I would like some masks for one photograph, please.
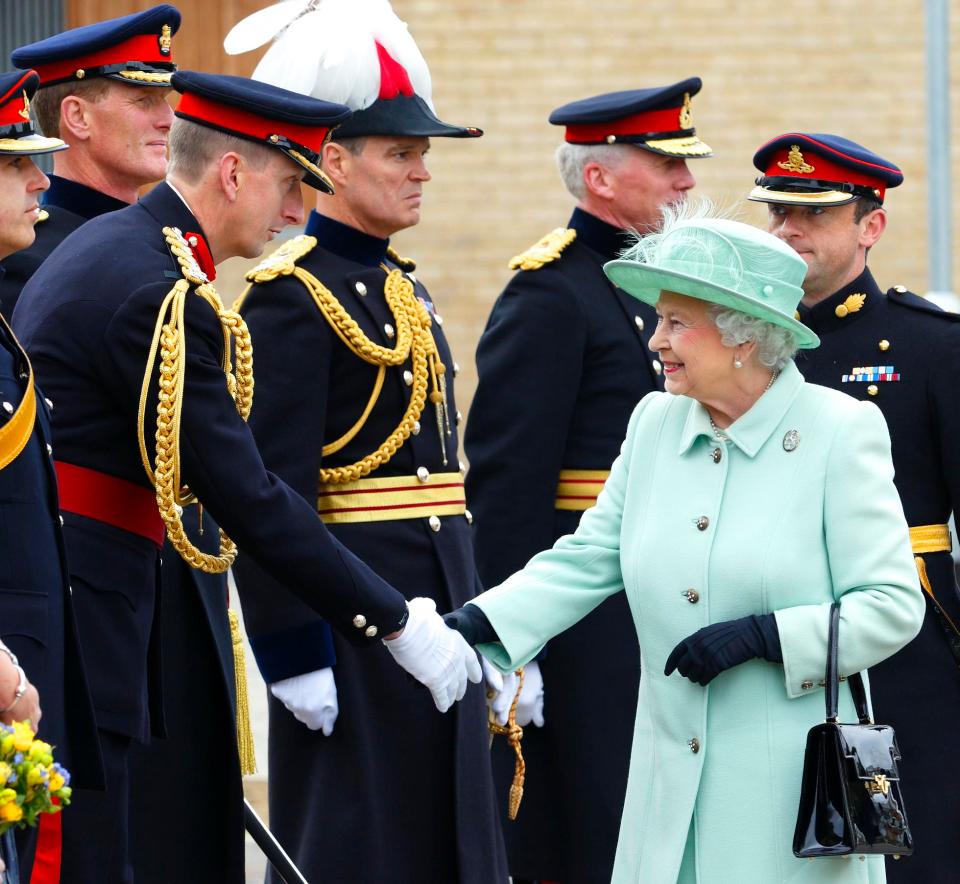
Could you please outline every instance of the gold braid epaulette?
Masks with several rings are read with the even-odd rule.
[[[307,289],[324,318],[349,351],[378,370],[372,393],[358,421],[340,438],[322,447],[322,455],[327,456],[341,450],[360,432],[370,415],[383,387],[387,367],[399,367],[410,358],[412,372],[411,397],[400,422],[376,450],[352,464],[320,470],[320,482],[327,484],[343,484],[362,478],[388,462],[416,429],[428,398],[437,406],[438,414],[445,415],[446,399],[443,388],[445,370],[431,332],[432,320],[424,304],[416,297],[413,284],[400,270],[388,270],[384,286],[384,295],[394,320],[397,344],[391,349],[375,343],[362,330],[334,294],[312,274],[296,264],[317,245],[313,236],[299,235],[286,243],[245,275],[251,284],[269,282],[281,276],[293,276]],[[249,291],[249,287],[233,307],[238,310]],[[428,393],[428,382],[432,380],[433,390]]]
[[[387,257],[394,263],[398,265],[403,271],[410,272],[415,270],[417,265],[415,260],[405,256],[401,256],[393,247],[388,246],[386,253]]]
[[[181,232],[175,228],[164,227],[162,233],[183,274],[163,300],[157,319],[142,384],[138,415],[138,438],[142,463],[149,479],[156,489],[158,507],[172,545],[189,565],[209,573],[225,573],[236,557],[236,545],[221,529],[219,556],[204,553],[191,543],[184,529],[181,518],[184,506],[197,500],[181,481],[180,446],[180,429],[183,407],[187,347],[185,317],[186,300],[191,290],[206,301],[217,314],[223,333],[222,365],[228,390],[243,420],[249,417],[253,393],[252,348],[246,325],[236,312],[225,309],[217,292],[199,266]],[[155,465],[151,466],[144,435],[144,422],[154,368],[159,351],[159,389],[157,409],[156,450]],[[234,373],[231,354],[237,363]]]
[[[575,229],[569,228],[557,228],[548,234],[527,250],[512,258],[509,263],[509,270],[536,270],[559,259],[563,251],[576,239],[577,233]]]

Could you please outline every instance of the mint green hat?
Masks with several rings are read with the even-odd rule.
[[[796,308],[803,294],[802,285],[807,269],[805,261],[790,247],[772,235],[744,223],[725,219],[700,217],[682,218],[668,212],[663,230],[643,237],[620,258],[604,264],[604,272],[614,284],[643,302],[656,305],[663,289],[714,303],[766,321],[791,331],[799,349],[816,348],[820,342],[818,336],[795,318]]]

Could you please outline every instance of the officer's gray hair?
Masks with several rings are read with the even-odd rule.
[[[584,199],[587,195],[583,174],[586,165],[594,162],[613,169],[618,168],[633,149],[628,145],[616,144],[593,144],[583,145],[563,142],[559,146],[554,154],[561,177],[568,191],[579,201]]]
[[[188,184],[196,184],[202,177],[208,167],[226,153],[234,152],[245,158],[256,170],[260,170],[266,165],[273,153],[272,149],[245,139],[206,127],[180,117],[174,119],[169,134],[169,153],[168,176],[177,178]]]
[[[743,344],[756,343],[758,359],[763,366],[779,371],[792,359],[797,350],[796,339],[790,330],[757,317],[751,316],[737,310],[711,304],[708,314],[721,334],[721,340],[724,345],[731,348]]]

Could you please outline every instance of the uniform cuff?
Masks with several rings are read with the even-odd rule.
[[[330,626],[324,621],[310,621],[312,622],[276,632],[250,637],[251,648],[264,681],[269,684],[299,675],[334,666],[336,658]]]

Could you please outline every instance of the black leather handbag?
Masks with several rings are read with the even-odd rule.
[[[869,716],[864,685],[859,672],[848,679],[859,720],[858,724],[838,724],[838,646],[839,604],[833,604],[831,612],[825,685],[826,721],[810,730],[807,737],[797,822],[793,840],[793,853],[800,858],[833,857],[854,854],[890,854],[896,857],[913,854],[913,839],[909,828],[901,792],[898,765],[900,754],[893,729],[889,726],[873,724]]]

